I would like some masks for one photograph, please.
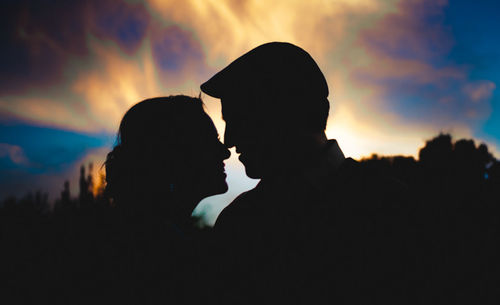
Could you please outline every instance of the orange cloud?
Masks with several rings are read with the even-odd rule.
[[[311,1],[284,0],[268,2],[258,1],[168,1],[150,0],[148,3],[152,14],[165,21],[180,24],[192,30],[202,42],[210,64],[220,67],[250,49],[265,42],[274,41],[286,41],[299,44],[312,53],[321,53],[336,43],[341,41],[353,29],[348,26],[354,16],[383,12],[390,9],[392,1],[362,0],[344,0],[332,2],[315,0]]]
[[[92,38],[90,44],[94,59],[94,66],[90,69],[82,69],[71,85],[73,93],[82,98],[90,109],[94,120],[97,125],[87,127],[91,129],[97,128],[109,131],[115,131],[122,116],[129,107],[143,99],[161,94],[163,88],[158,80],[154,63],[147,42],[143,46],[133,58],[128,57],[115,45],[100,41]]]
[[[7,114],[12,117],[35,124],[66,129],[85,131],[89,131],[90,124],[84,116],[80,116],[75,110],[74,104],[68,102],[67,98],[72,96],[66,95],[66,99],[63,92],[55,97],[45,97],[42,95],[32,94],[25,96],[14,96],[0,97],[0,111]]]

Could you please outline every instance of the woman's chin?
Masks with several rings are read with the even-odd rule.
[[[222,194],[227,192],[228,190],[228,185],[226,181],[225,180],[219,184],[217,190],[216,194]]]

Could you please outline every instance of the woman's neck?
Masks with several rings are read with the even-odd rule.
[[[187,192],[182,192],[185,194],[179,194],[173,198],[172,202],[164,203],[170,207],[165,213],[168,219],[172,222],[182,227],[187,227],[192,226],[193,222],[192,214],[194,210],[199,203],[203,198],[200,199],[201,196],[196,196]]]

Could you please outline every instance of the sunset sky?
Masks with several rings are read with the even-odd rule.
[[[121,117],[131,105],[149,97],[176,94],[198,95],[200,84],[245,52],[265,42],[286,41],[299,45],[312,55],[326,76],[330,89],[331,110],[327,130],[329,138],[336,138],[347,156],[358,158],[372,154],[399,154],[416,156],[426,140],[442,132],[449,132],[456,138],[468,137],[486,143],[496,157],[500,157],[500,76],[499,5],[497,1],[391,0],[375,0],[241,1],[237,0],[127,1],[110,0],[82,1],[7,1],[1,3],[0,136],[0,199],[40,189],[48,191],[51,199],[57,197],[65,179],[69,178],[75,196],[79,165],[93,160],[97,171],[112,147]],[[228,194],[207,199],[199,208],[212,221],[223,206],[244,190],[251,188],[257,182],[247,178],[234,153],[226,165],[230,190]],[[218,101],[202,94],[208,111],[222,136],[224,128]]]

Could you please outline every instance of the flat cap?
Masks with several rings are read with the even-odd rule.
[[[249,91],[256,92],[263,92],[284,93],[288,95],[306,96],[326,99],[329,93],[325,77],[312,57],[303,49],[293,44],[281,42],[271,42],[256,47],[238,58],[207,81],[201,85],[201,91],[213,97],[220,98],[229,94],[241,94]]]

